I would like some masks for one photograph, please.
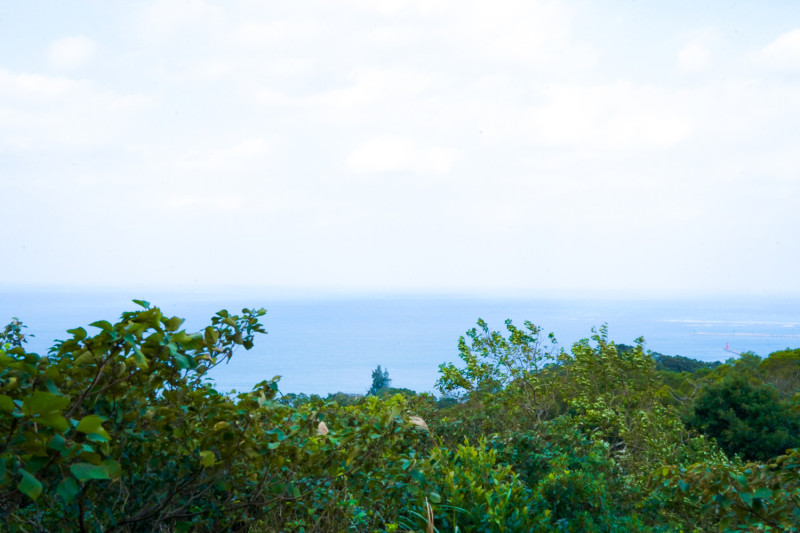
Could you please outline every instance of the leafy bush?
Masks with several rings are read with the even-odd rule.
[[[140,301],[145,310],[125,313],[115,325],[102,320],[91,325],[101,331],[92,337],[82,327],[70,331],[72,338],[58,344],[48,358],[25,352],[14,329],[0,352],[0,437],[0,519],[7,530],[133,531],[167,529],[205,531],[259,527],[267,530],[377,528],[397,518],[399,510],[384,498],[406,499],[414,490],[414,446],[421,438],[402,416],[407,403],[400,395],[383,401],[373,398],[357,406],[341,407],[334,403],[306,402],[295,407],[275,401],[278,378],[258,384],[253,391],[233,397],[218,393],[204,377],[209,368],[231,357],[235,346],[252,347],[254,334],[265,332],[258,319],[265,311],[245,309],[239,317],[221,310],[203,332],[192,334],[180,329],[182,319],[164,317],[158,309]]]
[[[432,450],[430,460],[432,464],[430,475],[435,488],[434,497],[442,505],[433,505],[436,526],[443,531],[503,532],[508,531],[530,531],[534,525],[529,510],[531,506],[530,492],[515,473],[510,465],[499,463],[497,453],[488,446],[486,440],[481,440],[475,447],[465,442],[452,449],[437,447]]]
[[[766,460],[784,453],[787,449],[800,446],[800,416],[779,399],[774,387],[764,384],[755,384],[740,374],[733,374],[719,382],[711,384],[704,389],[694,404],[693,411],[686,421],[688,425],[717,440],[720,446],[729,454],[739,454],[747,460]]]
[[[780,398],[784,400],[791,400],[795,394],[800,393],[800,349],[787,349],[772,353],[760,363],[761,370],[765,373],[765,382],[775,387]]]
[[[575,420],[568,417],[561,417],[531,431],[512,435],[499,446],[503,460],[511,464],[531,491],[533,511],[537,516],[540,527],[547,526],[551,530],[574,531],[645,531],[650,529],[647,523],[658,523],[660,517],[655,513],[644,513],[639,508],[644,496],[639,487],[629,485],[607,442],[598,434],[587,434],[580,430]]]
[[[485,321],[478,319],[478,327],[467,332],[470,343],[463,336],[459,340],[459,356],[465,364],[465,368],[458,368],[451,363],[439,365],[440,378],[436,385],[442,393],[453,395],[465,395],[471,402],[482,403],[487,397],[504,410],[506,415],[539,421],[549,418],[557,407],[557,385],[547,370],[557,362],[556,341],[551,333],[548,337],[550,347],[546,346],[541,329],[526,320],[524,329],[515,327],[510,319],[505,321],[507,336],[497,331],[490,331]]]
[[[118,322],[95,321],[95,335],[77,327],[45,357],[25,351],[24,326],[16,319],[0,333],[0,524],[8,531],[436,531],[795,531],[800,519],[800,457],[796,449],[766,462],[745,464],[737,456],[727,456],[712,440],[681,424],[679,408],[691,405],[689,425],[714,437],[726,451],[762,461],[798,443],[799,415],[764,380],[782,380],[784,398],[793,392],[795,352],[763,360],[752,354],[696,374],[658,372],[642,341],[623,349],[608,340],[605,327],[567,352],[544,349],[538,328],[527,321],[523,330],[506,321],[506,333],[492,332],[483,320],[458,343],[464,368],[442,364],[439,388],[451,395],[444,400],[402,389],[379,388],[374,395],[279,395],[277,376],[237,396],[219,393],[206,377],[209,369],[229,359],[237,347],[251,348],[266,311],[245,309],[237,316],[221,310],[198,334],[184,331],[181,318],[167,317],[144,301],[138,311],[123,313]],[[686,401],[697,388],[696,404]],[[389,377],[379,368],[373,378]]]
[[[671,497],[672,507],[675,512],[682,512],[702,530],[737,531],[773,531],[796,532],[800,523],[800,450],[789,450],[786,454],[778,457],[766,464],[747,464],[721,457],[712,458],[684,467],[664,467],[653,472],[657,495]]]

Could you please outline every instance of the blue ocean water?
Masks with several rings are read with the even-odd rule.
[[[611,340],[629,344],[642,335],[649,350],[671,355],[682,355],[708,361],[728,359],[733,352],[751,351],[764,356],[775,350],[800,346],[800,299],[739,298],[680,300],[638,300],[503,298],[435,296],[272,297],[262,294],[143,293],[148,291],[95,293],[47,290],[0,290],[0,320],[5,325],[12,316],[19,317],[34,336],[25,347],[43,355],[54,340],[67,338],[66,329],[86,325],[97,320],[118,318],[122,311],[136,309],[131,299],[147,299],[170,315],[185,317],[187,330],[196,331],[206,326],[215,312],[223,308],[236,313],[243,307],[264,307],[269,311],[264,320],[268,335],[259,336],[252,351],[239,350],[228,364],[215,368],[212,374],[220,390],[249,390],[256,382],[281,375],[280,391],[325,394],[338,391],[364,393],[371,383],[371,371],[379,364],[388,370],[394,386],[433,392],[439,363],[458,362],[457,340],[482,317],[492,329],[502,329],[506,317],[520,325],[527,319],[555,334],[560,346],[569,349],[573,342],[591,336],[592,328],[607,323]]]

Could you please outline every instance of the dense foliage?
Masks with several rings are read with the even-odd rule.
[[[719,445],[729,454],[739,454],[744,458],[750,460],[767,460],[782,453],[786,449],[800,447],[800,413],[779,400],[776,388],[766,384],[753,384],[742,375],[732,375],[705,388],[695,402],[692,412],[687,421],[689,425],[716,439]]]
[[[221,310],[204,330],[193,334],[181,329],[182,319],[166,316],[143,301],[139,310],[123,313],[118,322],[93,322],[93,334],[76,327],[45,356],[26,352],[24,326],[15,319],[0,335],[0,524],[8,531],[600,531],[795,531],[800,520],[800,452],[789,448],[799,445],[800,350],[786,350],[762,359],[752,353],[716,366],[646,352],[641,338],[631,347],[610,342],[605,327],[565,351],[529,321],[520,329],[508,320],[504,331],[493,331],[482,320],[459,341],[460,365],[443,364],[437,385],[444,398],[389,387],[388,371],[377,367],[367,396],[339,393],[325,397],[278,393],[278,377],[260,382],[252,391],[233,395],[218,393],[206,373],[232,356],[235,348],[251,349],[266,311],[245,309],[237,316]]]

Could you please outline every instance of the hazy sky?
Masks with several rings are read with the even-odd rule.
[[[0,215],[3,231],[0,284],[251,286],[348,290],[487,291],[586,290],[800,294],[800,1],[754,2],[368,0],[279,2],[258,0],[257,1],[5,2],[0,6]]]

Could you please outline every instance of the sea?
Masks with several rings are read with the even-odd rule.
[[[756,296],[687,298],[535,297],[404,294],[273,295],[263,291],[188,291],[29,289],[0,289],[0,325],[17,316],[27,327],[27,350],[45,355],[55,339],[68,339],[67,329],[83,326],[92,334],[91,321],[117,319],[122,312],[138,309],[132,299],[148,300],[168,315],[185,318],[186,331],[201,331],[219,309],[235,313],[246,307],[268,309],[263,321],[268,333],[257,336],[253,350],[238,349],[228,363],[216,367],[210,374],[220,392],[247,391],[260,381],[280,375],[280,392],[327,395],[334,392],[363,393],[370,387],[372,371],[379,365],[388,371],[394,387],[435,393],[439,365],[449,362],[459,364],[458,340],[482,317],[492,330],[503,330],[505,318],[520,326],[527,320],[556,336],[559,346],[569,350],[573,343],[592,335],[592,331],[606,323],[610,340],[628,345],[643,336],[646,349],[668,355],[681,355],[705,361],[723,361],[748,350],[762,356],[778,350],[800,347],[800,299]]]

